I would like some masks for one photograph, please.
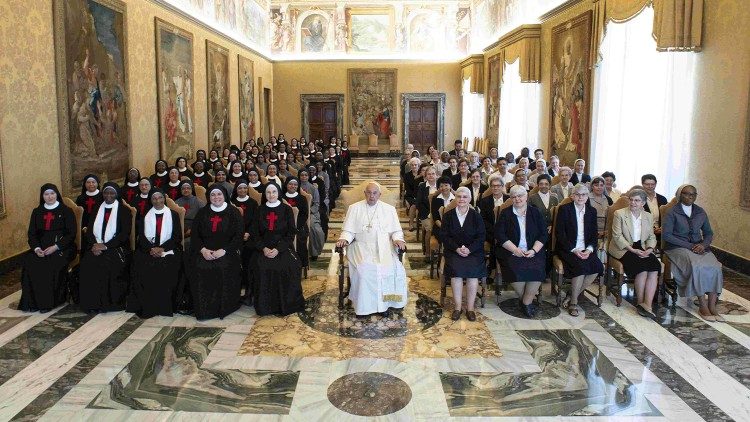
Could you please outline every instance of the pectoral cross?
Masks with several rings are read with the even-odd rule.
[[[212,232],[216,232],[218,227],[218,225],[222,220],[222,218],[220,216],[216,215],[209,219],[211,221],[212,225]]]
[[[131,202],[133,197],[135,193],[135,191],[131,189],[128,189],[126,194],[127,196],[127,202]]]
[[[45,230],[50,230],[51,228],[51,224],[55,217],[53,213],[48,211],[44,216],[43,218],[45,221]]]
[[[86,200],[85,204],[87,208],[87,213],[91,213],[94,205],[95,205],[96,201],[92,198],[90,197]]]
[[[142,200],[138,202],[138,207],[141,215],[143,215],[145,214],[145,210],[146,202],[145,200]]]
[[[270,212],[266,217],[269,223],[269,230],[274,232],[275,228],[275,223],[278,219],[278,217],[275,212]]]

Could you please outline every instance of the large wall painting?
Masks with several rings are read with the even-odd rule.
[[[208,103],[208,133],[210,141],[210,148],[223,148],[231,145],[229,102],[229,57],[227,49],[210,41],[206,40],[207,85]]]
[[[550,150],[553,155],[557,155],[562,163],[572,163],[579,158],[588,159],[590,148],[590,129],[591,71],[588,63],[590,47],[592,14],[588,11],[552,29],[551,52],[551,81]]]
[[[63,194],[71,194],[80,187],[80,181],[88,173],[98,174],[105,180],[122,178],[130,164],[130,134],[129,105],[127,95],[128,79],[127,75],[126,6],[119,0],[57,0],[54,4],[55,44],[59,133]]]
[[[351,105],[349,116],[350,122],[350,133],[367,136],[375,133],[379,139],[388,139],[391,134],[396,133],[396,103],[397,69],[348,69],[349,100]]]
[[[328,29],[328,20],[322,14],[310,14],[302,22],[300,29],[301,40],[300,45],[302,52],[320,52],[326,50]]]
[[[499,113],[500,91],[500,74],[503,63],[499,56],[493,56],[488,61],[488,79],[486,107],[487,125],[486,132],[486,136],[491,145],[497,146],[499,134]]]
[[[350,31],[350,51],[357,53],[385,53],[391,51],[392,47],[391,40],[392,17],[388,10],[382,11],[365,9],[360,11],[347,10],[348,23],[348,27]]]
[[[160,136],[159,141],[161,158],[172,164],[180,156],[192,159],[195,144],[194,121],[194,102],[193,35],[160,19],[156,18],[156,48],[158,104]]]
[[[239,102],[240,134],[240,139],[242,144],[256,137],[254,91],[254,63],[250,60],[238,55],[238,78],[240,91]]]

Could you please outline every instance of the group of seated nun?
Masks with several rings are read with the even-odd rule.
[[[47,183],[40,188],[39,205],[32,210],[28,231],[29,251],[23,259],[21,311],[48,312],[71,299],[89,314],[126,310],[145,318],[189,313],[200,320],[227,317],[244,305],[253,306],[257,315],[289,315],[303,310],[302,268],[322,253],[328,217],[342,184],[348,183],[348,170],[351,160],[346,142],[334,138],[312,142],[292,140],[291,145],[280,135],[265,143],[261,139],[248,141],[241,151],[236,147],[199,152],[189,169],[185,157],[179,157],[171,168],[165,160],[156,160],[152,176],[142,177],[138,168],[131,168],[126,172],[122,187],[110,180],[102,185],[99,176],[92,174],[85,176],[75,203],[81,210],[80,234],[74,210],[64,204],[62,195],[54,184]],[[184,211],[184,218],[168,205],[171,201]],[[75,257],[80,257],[80,263],[71,269]],[[205,194],[196,194],[197,186],[205,190]],[[258,202],[250,190],[260,193]],[[75,242],[79,234],[81,238],[80,247]]]
[[[675,195],[677,204],[660,216],[660,208],[668,203],[666,197],[656,192],[657,180],[653,174],[642,175],[641,184],[624,192],[617,189],[615,172],[605,171],[596,177],[585,173],[586,162],[580,158],[566,166],[556,155],[546,161],[543,149],[535,149],[533,159],[525,147],[518,158],[511,153],[499,157],[496,147],[486,156],[471,158],[459,139],[453,150],[440,152],[432,148],[424,155],[408,144],[400,164],[403,192],[411,229],[419,227],[439,244],[442,252],[442,277],[452,286],[454,303],[451,318],[458,320],[464,312],[468,320],[475,320],[474,304],[480,280],[495,272],[494,283],[509,283],[518,297],[520,311],[531,319],[537,314],[542,282],[551,279],[553,256],[557,256],[562,264],[564,278],[570,280],[570,290],[562,304],[571,316],[579,316],[579,303],[588,287],[604,274],[608,259],[620,260],[626,277],[634,283],[634,307],[641,316],[655,319],[654,304],[664,261],[668,259],[678,295],[698,299],[700,316],[709,321],[723,321],[717,310],[718,297],[723,287],[722,267],[710,249],[713,235],[706,212],[694,203],[697,193],[693,185],[682,185]],[[607,233],[607,211],[622,197],[627,197],[627,205],[615,211],[611,222],[611,233]],[[425,239],[425,252],[431,259],[434,246]],[[483,223],[480,229],[473,215],[478,215]],[[553,233],[553,214],[557,215]],[[448,210],[441,216],[441,208]]]

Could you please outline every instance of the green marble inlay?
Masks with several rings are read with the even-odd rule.
[[[511,373],[493,374],[471,373],[441,373],[440,377],[451,416],[511,416],[515,417],[566,416],[661,416],[660,412],[646,399],[643,391],[625,377],[612,363],[580,330],[530,330],[516,331],[541,368],[541,372],[515,374]]]
[[[201,327],[165,327],[153,338],[88,406],[90,408],[152,410],[198,412],[271,414],[288,414],[300,372],[284,371],[261,371],[212,369],[202,368],[202,364],[223,332],[223,328]]]

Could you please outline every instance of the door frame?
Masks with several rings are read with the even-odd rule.
[[[444,131],[445,119],[446,93],[401,93],[401,99],[403,114],[403,138],[402,151],[404,151],[406,146],[409,142],[409,120],[410,110],[409,101],[437,101],[437,149],[443,152],[445,144],[445,135]]]
[[[301,135],[309,141],[309,126],[308,122],[309,114],[309,104],[312,102],[336,102],[336,118],[337,136],[342,139],[344,135],[343,126],[343,122],[344,98],[345,98],[344,94],[300,94],[301,116]]]

